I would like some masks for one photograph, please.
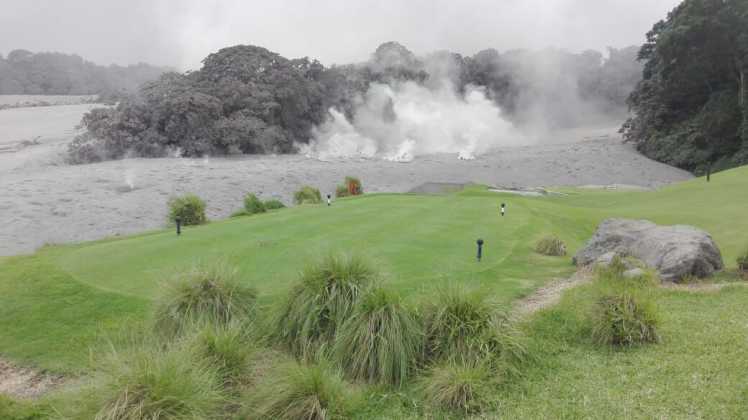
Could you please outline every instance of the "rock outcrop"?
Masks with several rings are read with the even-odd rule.
[[[657,269],[662,280],[677,282],[688,276],[703,278],[711,275],[724,267],[720,251],[709,234],[695,227],[682,225],[660,226],[646,220],[614,219],[607,219],[598,226],[597,230],[585,247],[578,252],[574,258],[574,263],[578,266],[586,266],[594,263],[602,257],[603,260],[610,257],[611,253],[626,256],[634,256],[650,267]]]

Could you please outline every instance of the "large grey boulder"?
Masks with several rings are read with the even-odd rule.
[[[647,220],[607,219],[599,225],[596,232],[583,249],[578,252],[572,261],[578,266],[585,266],[595,263],[599,258],[611,253],[638,258],[648,266],[657,269],[662,280],[678,282],[686,276],[707,277],[724,267],[720,251],[708,233],[694,227],[685,225],[659,226]]]

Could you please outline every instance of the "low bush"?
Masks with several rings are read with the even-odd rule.
[[[384,384],[400,385],[408,379],[416,369],[423,346],[423,334],[422,327],[410,311],[402,305],[399,296],[377,287],[364,295],[350,318],[343,323],[335,339],[334,352],[334,359],[351,379]]]
[[[287,207],[281,201],[276,199],[271,199],[273,200],[268,200],[264,202],[264,207],[268,210],[272,210],[281,209]]]
[[[313,355],[321,345],[331,342],[338,328],[351,314],[360,297],[378,278],[379,274],[371,264],[358,256],[340,256],[330,255],[318,263],[305,268],[301,275],[300,282],[292,288],[287,299],[281,304],[274,323],[272,335],[297,357],[306,358]]]
[[[465,415],[476,413],[486,409],[495,393],[496,373],[489,365],[476,360],[476,362],[447,362],[431,368],[420,382],[420,387],[424,400],[432,407],[436,409],[455,411]]]
[[[168,335],[178,334],[196,324],[207,324],[221,326],[234,322],[244,322],[251,319],[257,296],[255,289],[243,285],[237,277],[237,271],[233,268],[221,263],[199,265],[167,282],[155,303],[155,329],[160,333]]]
[[[363,188],[361,182],[358,178],[352,177],[346,177],[343,184],[336,187],[336,197],[340,198],[344,197],[360,195],[363,194]]]
[[[598,298],[594,306],[592,314],[592,337],[596,344],[618,346],[629,346],[647,343],[657,343],[660,339],[658,331],[659,323],[659,318],[656,307],[651,300],[642,294],[638,294],[631,290],[625,290],[614,292],[607,292]]]
[[[169,208],[169,220],[174,223],[179,219],[181,220],[181,224],[185,226],[192,225],[199,225],[207,222],[207,218],[205,213],[206,203],[196,195],[192,194],[188,194],[183,196],[170,199],[168,204]]]
[[[217,376],[215,369],[209,365],[193,359],[189,352],[184,351],[156,348],[148,350],[139,349],[130,357],[115,354],[106,370],[109,378],[107,386],[97,390],[103,394],[103,404],[96,416],[96,420],[175,419],[197,419],[216,418],[227,400]]]
[[[300,365],[293,363],[283,365],[267,376],[263,382],[258,385],[257,391],[251,398],[247,417],[288,420],[306,419],[313,420],[325,420],[346,418],[349,410],[349,402],[345,390],[345,386],[339,375],[335,374],[323,365]]]
[[[254,194],[249,193],[245,196],[244,201],[244,209],[246,213],[250,215],[254,214],[263,213],[267,211],[267,210],[263,202]]]
[[[559,238],[553,235],[549,235],[542,238],[536,243],[535,250],[538,254],[549,256],[565,256],[567,252],[566,244]]]
[[[190,349],[197,358],[206,362],[211,366],[215,368],[224,386],[231,387],[240,384],[248,379],[250,368],[250,359],[253,353],[253,348],[239,324],[231,324],[226,326],[215,326],[209,325],[199,329],[189,343]]]
[[[320,190],[310,186],[305,186],[298,191],[294,193],[294,203],[298,205],[305,204],[318,204],[322,202]]]

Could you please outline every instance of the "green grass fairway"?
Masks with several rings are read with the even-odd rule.
[[[258,288],[262,303],[270,303],[288,290],[303,266],[331,252],[356,252],[378,262],[392,287],[414,303],[441,285],[455,282],[481,289],[506,305],[554,278],[572,274],[571,256],[589,238],[600,220],[610,217],[645,218],[661,224],[691,224],[709,231],[720,246],[729,271],[735,269],[735,258],[748,243],[748,166],[713,175],[710,184],[701,178],[653,192],[631,192],[567,190],[568,195],[536,198],[494,194],[478,187],[450,195],[401,195],[379,194],[337,201],[333,206],[302,206],[255,216],[233,219],[185,229],[181,238],[170,230],[88,243],[44,248],[33,255],[0,259],[0,356],[58,372],[85,372],[90,348],[100,342],[99,336],[148,317],[150,306],[162,280],[196,262],[223,259],[238,267],[245,282]],[[509,391],[506,408],[511,417],[703,417],[730,417],[739,411],[734,404],[739,395],[748,400],[748,387],[736,385],[738,375],[745,379],[747,360],[748,288],[734,287],[704,298],[682,292],[660,291],[666,312],[664,345],[618,354],[593,349],[592,345],[565,340],[560,334],[575,327],[575,297],[584,301],[584,288],[569,294],[558,308],[540,313],[528,326],[544,350],[546,362],[519,389]],[[532,252],[536,240],[552,232],[568,243],[570,253],[565,257],[543,257]],[[658,403],[692,391],[697,399],[663,411],[651,410]],[[725,409],[691,410],[707,393],[732,405]],[[475,262],[477,238],[485,239],[483,262]],[[675,369],[699,369],[699,376],[674,375]],[[508,203],[508,215],[502,218],[497,211],[501,202]],[[731,360],[722,365],[719,355]],[[726,324],[724,329],[709,326]]]

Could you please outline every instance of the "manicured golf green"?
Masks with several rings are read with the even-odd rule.
[[[98,344],[100,336],[149,316],[150,305],[163,280],[199,261],[224,260],[236,266],[245,282],[259,289],[261,303],[271,303],[287,291],[305,265],[331,252],[361,253],[377,263],[386,274],[388,284],[414,304],[443,284],[458,283],[481,289],[501,303],[508,304],[554,278],[572,274],[571,256],[590,237],[599,221],[609,217],[645,218],[661,224],[691,224],[709,231],[720,247],[729,270],[735,269],[735,259],[748,242],[748,166],[713,175],[710,184],[701,178],[652,192],[627,192],[566,189],[565,194],[537,198],[495,194],[477,186],[451,195],[373,195],[336,201],[333,206],[303,206],[186,228],[179,237],[171,230],[76,245],[47,247],[32,255],[0,259],[0,355],[22,363],[62,372],[85,372],[90,347]],[[556,410],[573,417],[600,414],[646,416],[646,411],[623,412],[621,407],[636,406],[623,395],[644,380],[630,377],[604,395],[599,394],[613,374],[632,375],[674,352],[686,352],[674,364],[682,368],[701,361],[692,353],[697,343],[709,343],[708,354],[730,350],[734,368],[746,365],[746,355],[748,315],[744,309],[748,304],[745,288],[730,288],[704,299],[675,292],[661,291],[671,321],[664,329],[676,336],[694,328],[696,343],[673,338],[674,347],[663,345],[627,356],[607,355],[559,338],[566,319],[574,319],[574,295],[584,296],[584,290],[567,295],[556,319],[544,312],[527,328],[548,339],[548,348],[563,349],[547,363],[560,372],[557,381],[540,371],[532,374],[526,389],[515,391],[507,408],[516,415],[549,416]],[[566,241],[570,252],[566,257],[545,257],[532,252],[536,240],[551,232]],[[571,388],[598,395],[586,411],[570,403],[562,381],[580,381]],[[648,375],[663,375],[653,387],[656,394],[666,385],[667,370],[648,369]],[[690,415],[685,404],[683,410],[651,412],[652,416]],[[482,262],[476,262],[476,239],[485,240]],[[717,359],[704,357],[705,369],[720,369]],[[667,395],[666,400],[691,385],[679,382]],[[748,387],[723,396],[733,404],[741,391],[748,397]],[[728,322],[727,330],[708,330],[711,323]],[[573,374],[586,359],[592,371]],[[504,201],[508,206],[507,216],[501,218],[497,207]],[[734,387],[732,376],[719,383]],[[699,414],[721,414],[715,408]],[[709,381],[703,376],[693,381]],[[734,408],[721,413],[734,414]]]

